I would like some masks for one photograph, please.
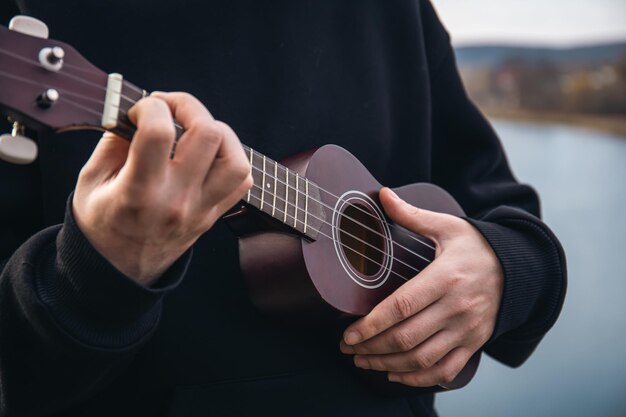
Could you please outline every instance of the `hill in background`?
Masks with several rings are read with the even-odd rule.
[[[611,124],[622,126],[617,129],[626,131],[626,42],[563,49],[522,47],[495,45],[469,46],[456,48],[457,63],[469,94],[482,110],[491,115],[516,117],[521,115],[552,118],[605,119]]]
[[[570,65],[583,67],[597,65],[615,61],[626,55],[626,41],[604,44],[561,49],[555,48],[520,47],[496,45],[484,45],[460,47],[455,48],[456,55],[458,64],[464,68],[477,67],[494,67],[513,59],[519,59],[529,62],[549,61],[563,65]]]

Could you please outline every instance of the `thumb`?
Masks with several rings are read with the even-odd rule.
[[[406,229],[437,241],[442,239],[451,228],[456,217],[450,215],[431,211],[415,207],[403,200],[389,188],[385,187],[379,192],[379,197],[385,211],[393,221]]]
[[[108,177],[117,174],[124,165],[128,156],[128,152],[130,145],[129,141],[110,132],[105,132],[82,170],[99,177],[103,176]]]

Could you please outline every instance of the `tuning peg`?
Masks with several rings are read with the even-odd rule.
[[[9,29],[18,32],[32,36],[40,38],[47,39],[49,35],[49,31],[47,25],[43,22],[35,18],[27,16],[21,15],[13,17],[9,23]]]
[[[31,139],[25,136],[24,135],[24,126],[17,122],[13,122],[12,134],[4,134],[0,136],[0,159],[10,163],[23,165],[32,163],[36,160],[38,152],[37,144]]]

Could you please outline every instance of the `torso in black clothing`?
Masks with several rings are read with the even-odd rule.
[[[448,48],[443,31],[426,40],[419,1],[342,1],[326,0],[295,2],[223,1],[132,1],[20,0],[24,12],[46,21],[53,37],[74,45],[82,54],[107,72],[119,72],[132,82],[148,90],[187,91],[198,97],[217,118],[230,124],[243,142],[276,160],[327,143],[336,143],[356,155],[380,182],[391,186],[431,180],[430,69]],[[353,375],[349,358],[343,358],[338,349],[341,326],[305,327],[268,320],[251,308],[239,274],[236,239],[220,222],[198,242],[189,272],[180,287],[166,298],[161,323],[152,340],[144,347],[125,373],[108,389],[96,395],[77,413],[150,415],[170,409],[173,415],[332,415],[428,415],[431,398],[415,399],[410,405],[405,399],[379,397]],[[99,136],[92,133],[77,132],[40,138],[40,160],[44,224],[62,223],[66,199]],[[431,27],[439,24],[429,15]]]

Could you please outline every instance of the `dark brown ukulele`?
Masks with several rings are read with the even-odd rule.
[[[243,204],[224,218],[239,236],[241,266],[253,303],[265,313],[302,317],[343,316],[362,316],[404,283],[414,277],[435,258],[435,246],[430,240],[389,222],[379,205],[378,192],[382,187],[356,158],[339,146],[329,145],[292,157],[280,164],[244,145],[252,170],[254,185],[244,197]],[[106,74],[91,64],[67,44],[47,39],[47,26],[35,19],[19,16],[7,28],[0,26],[0,111],[14,123],[13,133],[0,136],[0,158],[15,163],[29,163],[36,158],[37,144],[23,135],[24,124],[36,130],[64,131],[78,129],[109,130],[130,140],[136,130],[126,115],[128,110],[147,93],[127,81],[119,74]],[[398,188],[394,191],[409,203],[430,210],[462,216],[463,210],[447,192],[431,184],[421,183]],[[453,382],[430,388],[436,390],[460,388],[469,382],[476,370],[480,357],[477,352]]]

